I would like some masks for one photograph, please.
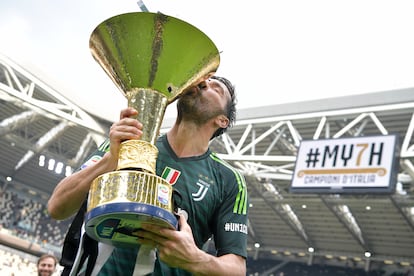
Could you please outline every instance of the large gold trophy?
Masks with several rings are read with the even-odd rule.
[[[101,175],[95,179],[90,187],[85,229],[89,236],[99,241],[121,247],[137,246],[137,238],[131,234],[141,227],[141,223],[151,223],[174,229],[179,226],[174,213],[173,188],[167,181],[156,175],[156,162],[158,151],[155,145],[167,105],[177,99],[184,90],[208,77],[217,70],[220,60],[219,53],[215,45],[205,34],[195,27],[179,19],[159,13],[133,12],[112,17],[98,25],[92,33],[90,40],[90,48],[93,56],[128,100],[128,105],[138,110],[137,120],[144,124],[143,134],[140,140],[127,140],[122,143],[118,159],[118,168],[114,171]]]

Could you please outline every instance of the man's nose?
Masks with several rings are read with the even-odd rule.
[[[199,89],[203,89],[207,87],[207,82],[205,81],[200,82],[198,85],[197,85]]]

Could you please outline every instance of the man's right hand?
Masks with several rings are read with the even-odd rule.
[[[118,159],[120,144],[124,141],[134,139],[141,139],[143,126],[138,120],[132,117],[137,117],[138,111],[133,108],[129,107],[122,110],[120,114],[120,120],[112,125],[109,132],[110,140],[110,153],[112,157]]]

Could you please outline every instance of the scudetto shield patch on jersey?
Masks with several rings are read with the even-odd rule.
[[[161,176],[164,179],[170,184],[173,185],[176,183],[181,173],[181,172],[177,170],[170,167],[165,167],[165,168]]]
[[[96,163],[100,160],[102,159],[102,157],[98,155],[95,155],[93,156],[87,161],[83,164],[81,165],[81,169],[85,169],[85,168],[90,166]]]

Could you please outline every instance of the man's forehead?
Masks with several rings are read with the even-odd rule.
[[[215,77],[217,78],[210,78],[207,80],[212,81],[213,81],[219,85],[223,90],[226,94],[228,94],[231,99],[232,94],[231,96],[232,91],[227,85],[224,81],[219,78]]]
[[[219,86],[220,86],[224,93],[229,95],[230,99],[231,97],[230,90],[224,82],[219,79],[216,79],[210,78],[206,81],[213,82]]]

